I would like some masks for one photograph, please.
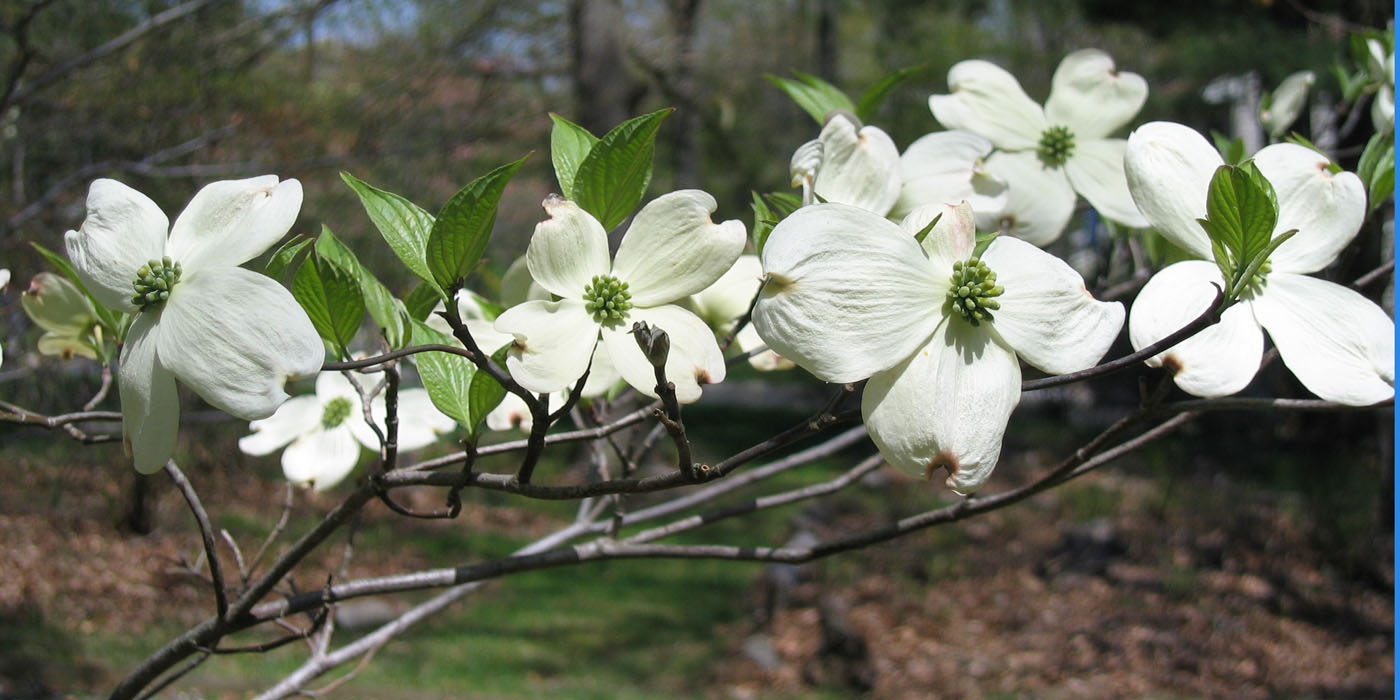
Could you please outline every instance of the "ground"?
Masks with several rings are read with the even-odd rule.
[[[1394,676],[1392,538],[1372,492],[1341,511],[1298,490],[1268,486],[1213,464],[1169,474],[1132,460],[1001,511],[798,568],[690,562],[618,562],[506,579],[382,652],[365,674],[339,689],[334,697],[647,697],[662,694],[708,697],[969,697],[1126,697],[1347,698],[1390,697]],[[0,463],[0,598],[0,698],[85,697],[102,694],[136,661],[211,609],[207,588],[185,570],[202,552],[179,496],[160,476],[154,483],[154,530],[141,536],[120,527],[131,481],[111,445],[64,451],[62,459],[25,443],[21,458]],[[504,498],[481,497],[454,522],[405,522],[375,505],[361,523],[350,574],[365,576],[501,553],[566,522],[572,508],[520,506]],[[766,539],[849,532],[917,512],[948,493],[884,471],[849,494],[824,504],[780,510],[759,530]],[[216,520],[251,552],[280,512],[283,491],[274,462],[238,458],[221,464],[195,446],[191,458],[210,466],[189,469]],[[185,684],[181,697],[242,697],[298,663],[300,651],[292,647],[266,657],[218,658]],[[1005,489],[1033,474],[1046,456],[1018,448],[1008,456],[992,486]],[[299,496],[288,532],[298,532],[337,501],[333,494]],[[343,542],[337,542],[297,584],[314,587],[339,564]],[[697,541],[722,541],[740,530],[697,534]]]

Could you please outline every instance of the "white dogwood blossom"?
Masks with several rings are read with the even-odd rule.
[[[1394,323],[1378,305],[1346,287],[1309,276],[1331,264],[1358,232],[1366,212],[1366,192],[1358,176],[1348,172],[1332,172],[1329,158],[1297,144],[1275,144],[1258,151],[1253,162],[1276,190],[1279,209],[1274,235],[1294,229],[1298,232],[1275,251],[1237,303],[1224,312],[1221,321],[1148,361],[1149,366],[1169,365],[1179,388],[1196,396],[1215,397],[1236,393],[1248,385],[1258,370],[1263,349],[1263,331],[1267,331],[1285,364],[1308,390],[1324,399],[1352,405],[1368,405],[1393,397]],[[1179,124],[1154,121],[1132,132],[1125,162],[1130,186],[1143,213],[1166,238],[1201,260],[1179,261],[1156,274],[1137,296],[1130,313],[1129,334],[1135,349],[1145,347],[1181,328],[1205,311],[1225,282],[1213,257],[1209,238],[1197,220],[1205,217],[1210,180],[1223,161],[1217,151],[1195,130]]]
[[[0,291],[3,291],[8,284],[11,274],[9,270],[5,268],[0,268]],[[0,347],[0,365],[3,365],[3,347]]]
[[[215,182],[201,189],[171,227],[165,214],[145,195],[115,180],[99,179],[89,187],[87,216],[79,230],[66,232],[66,250],[84,284],[103,305],[135,315],[121,351],[118,379],[125,443],[138,471],[149,473],[161,469],[173,452],[180,417],[175,378],[216,407],[244,420],[266,418],[288,397],[282,386],[288,378],[316,374],[324,360],[324,346],[310,320],[288,291],[268,277],[239,267],[282,238],[294,222],[302,200],[301,183],[269,175],[244,180]]]
[[[281,459],[285,476],[293,483],[324,491],[341,482],[356,466],[363,446],[375,451],[380,449],[379,437],[364,418],[362,398],[351,382],[338,372],[323,372],[318,376],[314,394],[294,397],[282,404],[271,417],[250,422],[253,433],[238,440],[240,451],[255,456],[267,455],[285,446]],[[420,450],[455,428],[455,422],[434,407],[426,391],[420,388],[400,389],[397,400],[397,445],[400,450]],[[371,411],[379,431],[385,431],[386,400],[381,392],[371,400]]]
[[[754,311],[754,323],[770,347],[827,382],[852,382],[867,378],[861,407],[868,431],[886,461],[908,473],[929,478],[940,467],[949,471],[948,486],[966,494],[985,484],[998,459],[1007,422],[1021,395],[1019,358],[1048,373],[1063,373],[1092,367],[1117,337],[1125,317],[1121,304],[1096,301],[1086,290],[1081,277],[1063,262],[1022,240],[999,236],[977,257],[973,212],[965,202],[957,206],[936,205],[916,210],[899,225],[855,207],[832,204],[801,208],[774,228],[761,256],[769,280]],[[937,222],[920,243],[915,236],[940,214]]]
[[[1002,228],[1013,235],[1043,247],[1059,237],[1072,214],[1078,192],[1103,216],[1129,226],[1146,226],[1146,221],[1135,207],[1123,174],[1124,140],[1107,138],[1135,116],[1147,97],[1147,83],[1138,74],[1116,71],[1112,58],[1097,49],[1084,49],[1065,56],[1053,75],[1051,92],[1043,108],[1026,95],[1016,78],[1000,67],[983,59],[955,63],[948,75],[950,94],[930,96],[929,105],[936,119],[947,128],[974,132],[987,138],[998,150],[985,160],[986,171],[1009,184],[1009,198]]]
[[[794,154],[790,162],[792,185],[803,187],[803,205],[818,201],[835,202],[857,206],[882,215],[888,212],[900,194],[899,151],[890,136],[878,127],[868,125],[859,129],[845,114],[836,113],[828,119],[817,139],[804,143]]]
[[[589,365],[596,344],[604,347],[610,363],[627,383],[647,396],[655,396],[655,372],[630,331],[636,321],[668,332],[671,349],[664,370],[680,402],[693,402],[701,396],[701,384],[723,381],[725,361],[709,328],[694,313],[674,303],[710,285],[732,266],[746,242],[745,227],[734,219],[717,225],[709,219],[717,204],[711,196],[699,190],[681,190],[660,197],[644,206],[635,216],[619,246],[615,260],[610,260],[607,235],[599,221],[572,202],[552,195],[543,205],[551,217],[537,225],[526,255],[532,278],[559,299],[528,301],[506,310],[495,321],[495,330],[515,336],[506,362],[513,379],[532,392],[546,393],[571,388]]]

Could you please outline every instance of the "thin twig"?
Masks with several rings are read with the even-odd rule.
[[[191,484],[172,459],[165,464],[165,471],[181,492],[190,508],[197,522],[205,548],[216,605],[217,615],[222,616],[228,611],[228,601],[216,544],[211,523],[207,514]]]

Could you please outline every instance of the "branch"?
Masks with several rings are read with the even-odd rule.
[[[1225,309],[1220,307],[1224,296],[1223,290],[1216,286],[1216,297],[1205,312],[1177,331],[1138,351],[1109,362],[1084,370],[1037,379],[1022,381],[1021,392],[1032,391],[1082,381],[1115,373],[1126,369],[1169,349],[1206,328],[1217,323]]]
[[[222,616],[228,611],[228,602],[222,570],[211,523],[207,514],[191,484],[173,460],[169,460],[165,466],[165,471],[182,493],[197,522],[205,548],[216,605],[217,615]]]
[[[220,0],[190,0],[153,16],[114,38],[88,51],[60,64],[34,79],[20,86],[0,101],[0,112],[12,104],[18,104],[66,77],[70,74],[122,49],[146,35]]]

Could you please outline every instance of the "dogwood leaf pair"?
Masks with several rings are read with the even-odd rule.
[[[968,494],[984,484],[998,460],[1007,420],[1020,399],[1020,359],[1051,374],[1093,367],[1121,330],[1124,314],[1121,304],[1096,301],[1085,289],[1081,278],[1068,265],[1023,240],[997,237],[979,258],[973,255],[976,244],[974,217],[969,205],[922,207],[897,224],[858,208],[833,203],[801,208],[774,228],[761,257],[769,279],[752,317],[760,335],[775,351],[828,382],[852,382],[867,378],[861,408],[869,433],[887,462],[913,475],[929,477],[940,467],[949,470],[948,486]],[[940,217],[920,243],[915,236]]]
[[[239,267],[283,237],[295,221],[302,199],[301,183],[270,175],[243,180],[214,182],[200,190],[172,226],[160,208],[145,195],[115,180],[99,179],[90,186],[86,218],[79,230],[66,232],[66,250],[84,284],[104,306],[135,315],[120,356],[118,385],[122,408],[124,441],[138,471],[148,473],[161,469],[172,454],[180,418],[176,378],[217,408],[248,421],[268,417],[288,398],[282,387],[287,378],[316,374],[324,360],[324,346],[309,319],[288,291],[268,277]]]
[[[1285,364],[1308,390],[1324,399],[1352,405],[1368,405],[1393,397],[1394,323],[1379,306],[1352,290],[1309,275],[1329,266],[1358,233],[1366,212],[1366,192],[1358,176],[1348,172],[1333,173],[1327,157],[1296,144],[1274,144],[1259,151],[1252,160],[1277,191],[1279,210],[1273,236],[1296,228],[1297,233],[1277,247],[1235,305],[1224,311],[1221,321],[1148,361],[1151,366],[1170,365],[1177,386],[1195,396],[1212,397],[1233,394],[1247,386],[1258,371],[1263,350],[1263,331],[1267,331]],[[1183,261],[1163,269],[1148,282],[1133,304],[1128,330],[1135,349],[1145,347],[1179,329],[1206,310],[1224,281],[1212,253],[1211,242],[1198,219],[1205,217],[1211,177],[1222,164],[1221,156],[1199,133],[1178,123],[1152,122],[1132,132],[1125,163],[1128,180],[1139,208],[1163,236],[1201,260]]]

